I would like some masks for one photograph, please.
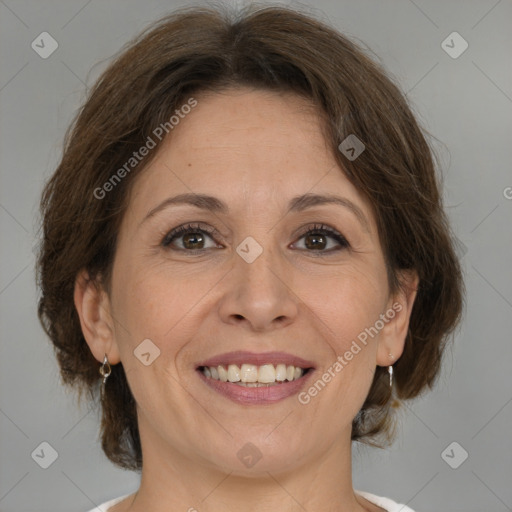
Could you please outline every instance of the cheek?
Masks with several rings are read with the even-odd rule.
[[[164,279],[162,273],[148,267],[129,268],[120,266],[117,293],[114,310],[119,325],[116,329],[116,337],[121,355],[122,364],[133,396],[146,415],[157,414],[164,406],[164,396],[173,403],[179,404],[179,387],[176,383],[179,378],[176,366],[176,358],[187,341],[183,333],[187,312],[192,308],[185,296],[183,283],[177,280]]]
[[[124,365],[135,368],[140,364],[134,356],[134,352],[143,341],[149,339],[159,348],[159,366],[174,372],[178,372],[176,361],[184,347],[194,339],[204,317],[213,307],[216,285],[219,285],[219,275],[209,272],[195,273],[188,269],[170,272],[168,264],[148,265],[126,262],[123,266],[120,260],[117,275],[117,295],[114,296],[113,309],[117,321],[116,338],[119,343]]]
[[[178,317],[183,316],[185,307],[184,300],[187,294],[187,287],[183,285],[183,280],[178,276],[170,280],[168,270],[164,273],[164,268],[139,264],[135,261],[120,261],[116,270],[117,284],[113,289],[117,292],[113,298],[114,311],[120,319],[124,320],[126,329],[135,343],[140,337],[161,337],[163,328],[169,330],[176,321]]]
[[[380,327],[380,316],[385,310],[386,287],[377,286],[379,282],[360,273],[353,273],[328,282],[322,291],[317,291],[313,303],[307,303],[317,320],[315,327],[320,332],[319,347],[326,343],[329,347],[316,379],[305,392],[304,400],[311,400],[320,415],[323,407],[329,408],[334,424],[338,425],[348,418],[353,418],[364,402],[372,382],[375,370]],[[331,404],[337,404],[334,411]],[[321,397],[317,402],[315,396]]]
[[[324,315],[322,323],[329,325],[329,331],[326,336],[333,353],[323,371],[326,379],[330,382],[326,396],[328,403],[331,399],[340,405],[340,422],[346,413],[350,418],[357,413],[366,397],[373,379],[376,363],[376,357],[380,330],[383,326],[381,316],[385,311],[388,293],[387,278],[384,268],[371,271],[354,268],[348,269],[336,279],[330,281],[327,296],[323,296],[323,302],[319,299],[316,311],[318,315]]]
[[[309,308],[320,321],[318,324],[327,339],[332,341],[331,345],[337,354],[342,353],[350,347],[351,341],[367,328],[375,324],[383,310],[387,300],[387,279],[385,273],[371,272],[368,268],[362,269],[347,266],[330,275],[329,278],[321,278],[305,279],[301,287],[300,296],[304,298]]]

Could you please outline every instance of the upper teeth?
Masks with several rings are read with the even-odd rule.
[[[300,378],[304,372],[302,368],[291,365],[279,364],[275,366],[272,364],[267,364],[260,366],[249,364],[242,364],[241,367],[235,364],[231,364],[226,367],[222,365],[215,367],[203,367],[203,373],[208,377],[225,382],[264,383],[282,382],[286,380],[291,381]]]

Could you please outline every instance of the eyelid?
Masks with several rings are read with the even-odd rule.
[[[315,223],[312,225],[308,225],[302,228],[297,231],[295,236],[301,237],[310,232],[323,231],[338,235],[344,238],[343,234],[334,228],[326,224],[322,223]]]

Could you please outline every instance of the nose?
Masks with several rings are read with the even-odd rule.
[[[236,253],[233,270],[229,273],[224,282],[225,290],[219,309],[219,314],[224,322],[232,324],[246,324],[247,328],[253,331],[263,332],[286,326],[293,322],[297,316],[299,299],[290,286],[291,269],[286,268],[286,263],[281,259],[270,249],[264,248],[262,253],[250,264]]]

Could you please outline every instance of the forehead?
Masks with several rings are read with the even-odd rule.
[[[195,95],[197,106],[180,120],[159,148],[155,160],[137,176],[130,205],[137,210],[145,209],[173,194],[193,192],[214,195],[233,205],[233,210],[255,208],[259,211],[272,203],[288,201],[292,196],[307,193],[340,193],[358,203],[369,217],[369,210],[364,198],[346,177],[336,161],[323,135],[321,117],[315,105],[298,95],[246,89],[234,89],[221,92]]]
[[[328,152],[322,133],[318,109],[313,103],[292,93],[285,94],[268,91],[244,89],[229,89],[219,93],[210,93],[197,96],[198,104],[190,114],[183,119],[166,140],[162,149],[168,155],[185,156],[181,150],[185,148],[190,151],[187,156],[198,156],[209,161],[221,158],[235,162],[245,160],[245,166],[262,162],[287,160],[291,162],[298,162],[305,156],[325,157]],[[262,174],[266,169],[260,166]]]

